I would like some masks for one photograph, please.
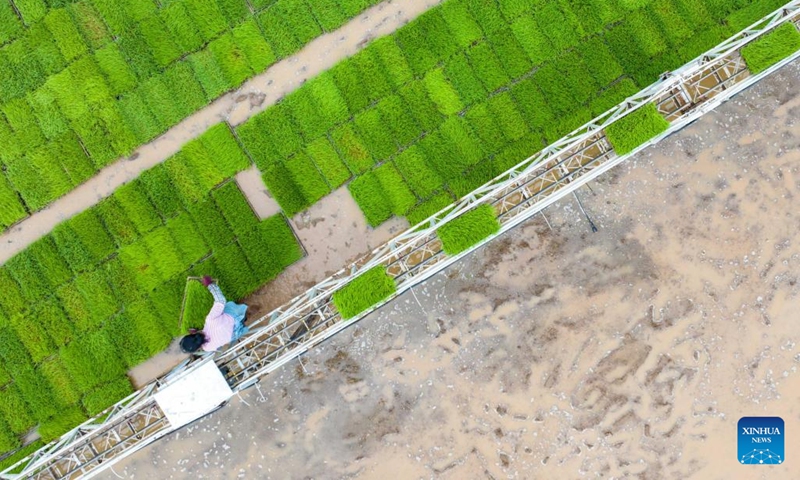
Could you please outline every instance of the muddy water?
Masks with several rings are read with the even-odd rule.
[[[548,208],[549,229],[540,215],[448,269],[315,350],[264,379],[259,391],[251,388],[229,406],[120,463],[114,470],[123,478],[241,478],[460,479],[487,478],[799,479],[796,459],[779,466],[742,466],[736,460],[736,422],[743,415],[778,415],[786,421],[788,455],[796,454],[796,432],[800,431],[800,327],[796,318],[800,305],[800,215],[796,207],[800,134],[800,68],[795,63],[679,133],[584,188],[582,200],[600,230],[594,235],[571,197]]]
[[[238,89],[221,97],[208,106],[189,117],[152,142],[141,147],[128,158],[120,160],[102,170],[92,178],[49,206],[25,219],[0,236],[0,262],[4,262],[39,238],[51,231],[54,226],[94,205],[111,194],[122,184],[136,178],[144,171],[164,161],[179,150],[184,144],[200,135],[213,125],[223,121],[238,125],[299,87],[303,82],[329,68],[344,58],[355,53],[366,45],[371,39],[392,33],[442,0],[389,0],[369,9],[336,31],[317,38],[296,54],[277,63],[261,74],[247,81]]]
[[[261,174],[256,165],[235,175],[235,180],[246,198],[256,214],[261,220],[280,213],[280,207],[273,197],[272,198],[261,178]]]

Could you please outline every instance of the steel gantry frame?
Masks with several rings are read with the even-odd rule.
[[[165,376],[153,382],[1,473],[1,479],[31,478],[60,480],[91,477],[123,458],[175,430],[153,398],[156,392],[208,362],[216,362],[235,392],[253,385],[264,375],[282,366],[453,263],[498,235],[509,230],[646,147],[679,130],[742,90],[800,56],[798,52],[757,75],[751,75],[739,52],[742,47],[784,23],[791,22],[800,29],[800,0],[794,0],[676,71],[664,73],[659,81],[473,191],[455,204],[437,213],[252,324],[250,333],[225,352],[183,362]],[[397,294],[353,319],[344,321],[331,303],[332,295],[363,272],[375,266],[384,266],[397,285]],[[459,255],[449,256],[443,252],[435,230],[481,204],[493,205],[502,228],[498,233]],[[605,136],[604,128],[648,103],[653,103],[670,122],[669,129],[626,155],[618,156]]]

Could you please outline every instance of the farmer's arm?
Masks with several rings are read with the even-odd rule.
[[[218,316],[223,312],[226,300],[218,285],[216,283],[212,283],[207,286],[208,289],[212,295],[214,301],[213,305],[209,314],[210,317],[214,317]]]

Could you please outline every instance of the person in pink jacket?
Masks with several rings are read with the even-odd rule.
[[[210,276],[203,276],[202,284],[208,288],[214,299],[213,305],[205,320],[203,331],[194,330],[180,340],[181,349],[186,353],[193,353],[201,349],[209,352],[217,350],[221,347],[236,340],[247,332],[249,328],[244,325],[247,306],[226,300],[219,287]]]

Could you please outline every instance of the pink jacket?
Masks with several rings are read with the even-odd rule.
[[[204,351],[214,351],[231,342],[235,324],[234,318],[230,315],[224,312],[226,300],[217,284],[210,284],[208,288],[214,299],[214,303],[209,313],[206,318],[203,330],[206,340],[202,347]]]

